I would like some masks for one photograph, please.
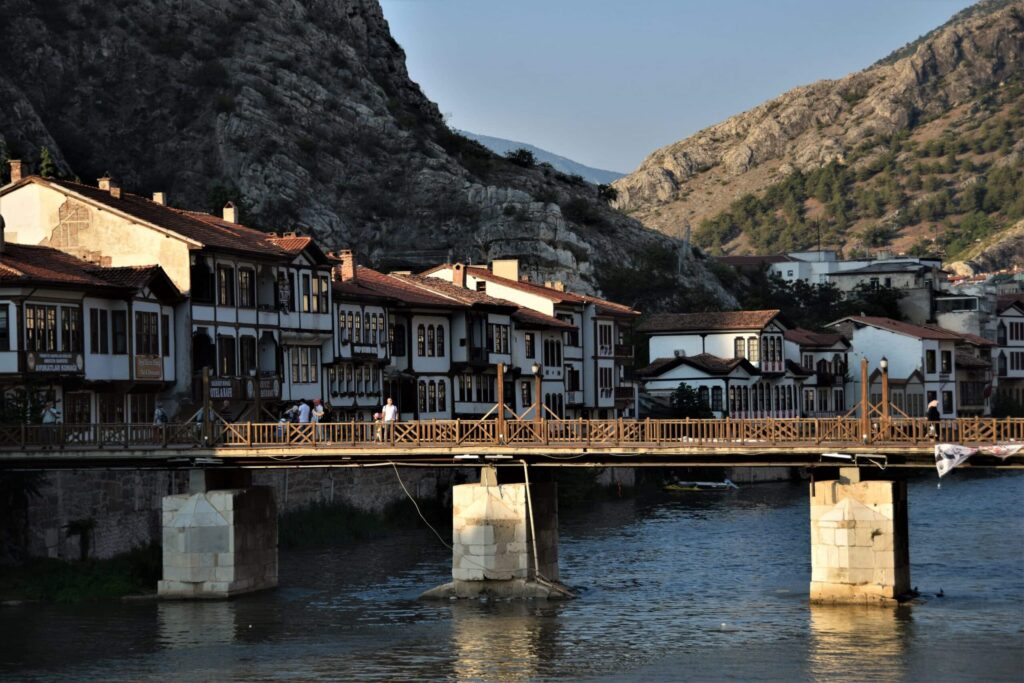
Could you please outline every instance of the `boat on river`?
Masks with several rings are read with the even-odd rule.
[[[726,491],[739,489],[739,487],[729,479],[726,479],[722,482],[684,481],[678,481],[668,484],[663,487],[665,491],[674,492],[699,491]]]

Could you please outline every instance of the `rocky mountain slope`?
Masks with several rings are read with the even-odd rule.
[[[595,187],[547,168],[517,166],[446,128],[437,108],[408,77],[403,51],[391,36],[379,5],[375,0],[176,0],[170,4],[156,0],[6,0],[0,7],[0,156],[20,157],[38,170],[41,147],[50,150],[57,172],[90,181],[109,171],[130,192],[166,191],[172,205],[216,211],[229,198],[241,206],[243,222],[274,230],[302,229],[332,248],[355,247],[366,263],[383,268],[417,268],[448,259],[523,258],[526,273],[538,280],[560,279],[581,291],[597,291],[645,306],[712,306],[733,301],[701,261],[679,242],[644,227],[599,201]]]
[[[619,208],[666,234],[679,235],[691,224],[696,241],[711,250],[735,253],[767,252],[809,247],[819,243],[845,246],[849,252],[883,248],[913,252],[936,251],[952,258],[1024,217],[1022,159],[1024,132],[1024,2],[991,0],[969,8],[939,28],[869,68],[835,81],[822,81],[797,89],[652,153],[635,172],[616,182]]]
[[[526,143],[459,130],[457,132],[480,143],[495,153],[503,156],[507,153],[519,149],[526,149],[534,155],[538,163],[548,163],[556,170],[569,175],[578,175],[588,182],[596,184],[607,184],[624,176],[623,173],[591,167],[533,145]]]

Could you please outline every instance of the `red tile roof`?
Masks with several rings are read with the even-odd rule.
[[[143,266],[105,267],[95,267],[90,269],[90,273],[111,284],[137,289],[146,286],[157,273],[162,271],[161,267],[156,265]]]
[[[45,179],[38,176],[29,176],[4,190],[5,194],[31,183],[58,188],[73,193],[94,204],[128,215],[137,220],[176,234],[203,247],[209,247],[265,257],[285,257],[288,253],[274,244],[266,233],[238,224],[227,222],[217,217],[202,213],[187,211],[155,203],[149,199],[125,192],[118,198],[113,197],[108,190],[67,180]]]
[[[916,338],[943,341],[962,341],[962,335],[936,326],[925,326],[893,320],[889,318],[872,316],[851,316],[831,323],[832,327],[838,323],[849,322],[862,326],[869,326]]]
[[[763,329],[781,313],[777,308],[769,310],[712,312],[694,313],[670,313],[652,314],[638,326],[637,332],[683,332]]]
[[[490,296],[483,292],[456,286],[452,283],[438,278],[407,274],[392,274],[391,277],[397,278],[414,286],[452,299],[469,306],[484,305],[509,309],[518,309],[519,305],[507,300]]]
[[[793,328],[784,332],[784,338],[803,347],[830,347],[838,343],[844,343],[847,347],[849,344],[840,333],[828,333],[816,332],[802,328]]]
[[[566,330],[573,330],[577,327],[570,323],[537,311],[524,307],[520,307],[511,317],[521,323],[527,325],[541,326]]]
[[[394,276],[382,274],[364,266],[357,266],[356,273],[356,279],[361,286],[401,303],[416,306],[451,308],[465,308],[465,305],[451,298],[435,293]]]
[[[734,358],[726,359],[707,353],[703,353],[692,356],[685,356],[654,359],[648,366],[636,371],[637,375],[643,377],[654,377],[680,365],[685,364],[712,375],[728,375],[736,368],[741,366],[750,374],[755,375],[760,374],[759,370],[743,358]]]
[[[43,246],[6,243],[0,256],[0,283],[16,283],[39,284],[107,289],[112,291],[123,291],[123,287],[95,275],[93,271],[99,267],[95,264],[81,260],[54,248]]]
[[[641,313],[628,306],[592,296],[580,294],[568,291],[561,291],[539,284],[514,280],[496,275],[486,267],[470,265],[466,267],[466,273],[481,279],[546,298],[556,303],[571,304],[593,304],[600,314],[609,315],[635,317]],[[441,264],[420,274],[427,275],[444,268],[451,268],[453,264]]]

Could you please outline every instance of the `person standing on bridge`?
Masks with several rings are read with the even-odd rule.
[[[311,413],[311,421],[314,423],[317,434],[316,435],[318,441],[324,441],[324,429],[321,425],[325,418],[325,409],[320,398],[318,398],[313,400],[313,405]]]
[[[393,402],[392,398],[388,397],[385,404],[382,409],[383,420],[385,431],[385,435],[390,442],[394,427],[399,418],[399,413],[398,408]]]
[[[311,410],[309,403],[303,399],[299,404],[298,421],[301,424],[307,424],[310,422]]]

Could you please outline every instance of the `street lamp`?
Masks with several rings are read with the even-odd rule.
[[[884,355],[880,360],[879,365],[882,376],[882,393],[881,408],[883,428],[887,430],[889,417],[889,389],[888,360]]]
[[[541,412],[542,375],[541,375],[543,367],[540,363],[534,362],[531,367],[534,377],[534,391],[535,395],[534,400],[534,422],[540,422],[542,417]]]

